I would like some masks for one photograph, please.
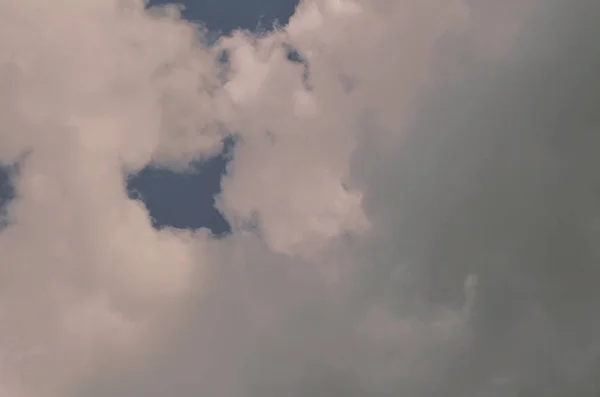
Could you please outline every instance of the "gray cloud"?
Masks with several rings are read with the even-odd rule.
[[[17,197],[7,209],[12,223],[0,233],[2,320],[0,324],[0,392],[11,397],[257,396],[312,395],[451,397],[598,395],[597,281],[595,143],[598,52],[593,40],[600,9],[594,2],[390,1],[304,1],[286,27],[260,37],[237,31],[208,48],[194,28],[172,12],[145,12],[141,2],[100,1],[43,3],[30,0],[17,3],[0,0],[0,61],[6,65],[0,74],[0,159],[7,163],[28,152],[16,184]],[[234,228],[230,236],[216,240],[203,231],[153,230],[144,205],[127,197],[122,174],[152,163],[179,168],[195,157],[214,154],[222,138],[217,124],[240,134],[218,204]],[[303,83],[304,66],[287,61],[284,47],[295,47],[308,63],[310,86]],[[217,68],[215,59],[225,47],[231,53],[227,77]],[[352,81],[350,91],[339,80]]]

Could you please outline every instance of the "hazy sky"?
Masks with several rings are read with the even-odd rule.
[[[302,0],[297,8],[280,0],[191,2],[182,16],[175,7],[147,7],[142,0],[0,0],[0,162],[6,170],[0,179],[2,213],[0,235],[0,397],[355,397],[597,397],[600,393],[600,254],[599,135],[600,2],[593,0]],[[278,18],[279,28],[264,30]],[[203,21],[208,33],[191,21]]]

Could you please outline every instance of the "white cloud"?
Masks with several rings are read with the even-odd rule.
[[[487,396],[522,389],[541,396],[547,387],[583,396],[592,389],[594,357],[584,353],[597,345],[598,322],[590,317],[600,298],[595,291],[595,208],[591,188],[594,138],[584,134],[597,125],[592,104],[597,60],[584,44],[599,10],[591,5],[572,6],[573,21],[563,16],[567,6],[531,1],[521,2],[414,0],[302,1],[287,26],[261,36],[239,31],[208,48],[196,26],[180,19],[175,8],[146,11],[141,1],[0,1],[0,162],[23,160],[16,184],[17,197],[9,207],[10,226],[0,232],[0,397],[199,395],[216,396],[342,395]],[[218,205],[234,227],[231,236],[215,240],[208,233],[153,229],[146,208],[126,195],[124,176],[153,162],[175,168],[220,149],[220,124],[240,135]],[[308,62],[308,83],[303,80],[304,66],[286,61],[283,45],[292,45]],[[228,80],[222,84],[216,58],[224,48],[230,51]],[[256,222],[257,230],[244,230],[248,222]],[[556,27],[558,19],[573,30]]]

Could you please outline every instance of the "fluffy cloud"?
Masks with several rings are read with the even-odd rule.
[[[15,184],[17,196],[8,209],[8,226],[0,232],[0,395],[10,397],[100,396],[175,396],[384,395],[425,396],[596,395],[600,324],[592,315],[600,299],[594,283],[598,276],[595,156],[596,103],[598,54],[592,43],[600,8],[592,2],[429,0],[302,0],[287,26],[259,35],[238,31],[209,45],[199,28],[181,19],[174,7],[147,10],[141,0],[44,1],[0,1],[0,162],[21,162]],[[218,206],[232,225],[232,234],[219,240],[202,231],[154,230],[143,204],[127,197],[124,178],[151,163],[179,169],[195,158],[214,155],[228,131],[238,138]],[[292,47],[304,62],[289,62],[283,49]],[[229,54],[227,66],[216,61],[224,50]]]

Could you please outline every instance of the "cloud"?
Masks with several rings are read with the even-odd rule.
[[[304,0],[286,26],[260,35],[238,30],[210,45],[197,27],[181,19],[175,7],[145,9],[143,1],[0,1],[0,163],[20,162],[15,198],[8,207],[8,226],[0,232],[0,394],[12,397],[97,396],[187,396],[372,395],[437,396],[596,395],[598,367],[597,275],[595,178],[597,55],[592,39],[599,9],[593,2],[481,1]],[[142,203],[128,198],[124,177],[150,164],[179,169],[195,159],[217,154],[225,133],[235,133],[237,141],[217,205],[232,225],[232,234],[218,240],[205,231],[155,230]],[[289,62],[286,50],[297,50],[306,64]],[[216,61],[225,49],[229,55],[226,69]]]

